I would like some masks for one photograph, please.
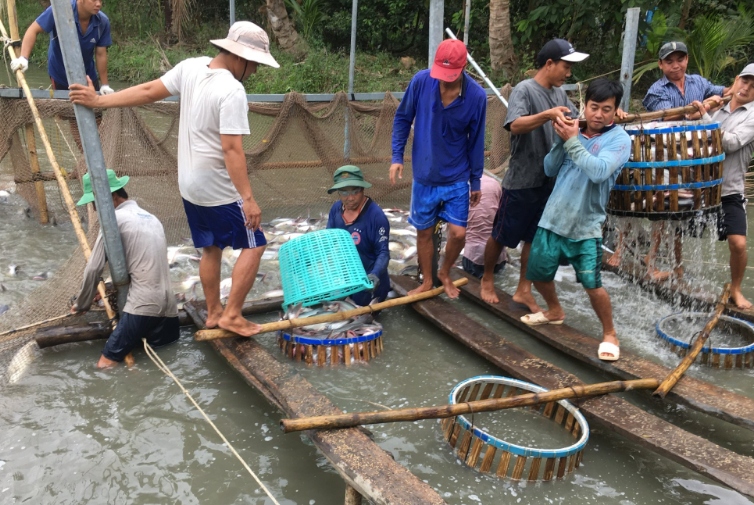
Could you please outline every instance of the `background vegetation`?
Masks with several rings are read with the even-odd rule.
[[[636,58],[638,82],[633,95],[638,96],[659,76],[655,63],[658,46],[666,40],[686,40],[691,50],[690,69],[721,83],[727,83],[754,52],[753,0],[732,1],[708,0],[490,0],[506,2],[510,13],[511,37],[518,64],[514,71],[491,73],[496,83],[517,82],[533,67],[534,56],[543,43],[554,37],[568,38],[577,49],[592,54],[585,63],[574,67],[574,79],[579,80],[619,70],[622,50],[621,39],[626,8],[641,7],[640,42]],[[207,40],[224,36],[227,30],[229,15],[227,0],[106,0],[103,9],[112,21],[114,44],[109,53],[111,78],[135,83],[157,77],[171,65],[190,55],[216,53]],[[280,70],[264,68],[246,84],[251,93],[333,92],[347,88],[348,51],[350,44],[351,0],[285,0],[285,4],[299,34],[309,46],[306,55],[285,53],[273,44],[273,53],[281,64]],[[402,91],[416,70],[427,66],[429,0],[361,0],[359,4],[357,47],[356,91]],[[490,69],[489,42],[489,0],[473,0],[469,48],[484,69]],[[268,0],[236,0],[236,18],[251,20],[272,32],[267,15]],[[22,33],[47,4],[44,0],[18,1],[18,10]],[[464,0],[445,0],[445,24],[462,33]],[[40,36],[31,62],[45,67],[47,39]]]

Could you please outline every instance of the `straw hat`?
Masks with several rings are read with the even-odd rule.
[[[267,34],[260,26],[248,21],[238,21],[231,26],[228,35],[225,39],[221,39],[209,40],[213,45],[226,50],[246,60],[264,64],[276,68],[280,66],[270,53],[269,46],[269,39]]]

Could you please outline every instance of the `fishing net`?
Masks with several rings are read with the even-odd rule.
[[[410,202],[411,168],[411,137],[409,142],[403,179],[391,186],[388,176],[391,153],[392,124],[399,101],[388,92],[381,102],[349,102],[345,93],[336,94],[330,103],[308,103],[302,95],[290,92],[281,103],[249,103],[250,134],[243,139],[251,183],[265,223],[280,218],[304,219],[312,224],[311,229],[324,228],[333,197],[325,191],[331,185],[333,171],[345,164],[357,164],[373,186],[367,193],[384,208],[407,210]],[[118,174],[131,176],[127,190],[140,206],[157,216],[163,224],[170,245],[190,247],[190,235],[177,185],[177,167],[176,156],[179,110],[178,102],[162,102],[132,109],[112,109],[101,112],[100,134],[106,165]],[[33,126],[33,118],[26,99],[0,97],[0,174],[12,174],[16,192],[26,200],[33,216],[39,218],[45,207],[51,222],[65,223],[69,218],[40,137]],[[14,358],[21,361],[28,359],[19,350],[33,354],[34,346],[28,346],[41,327],[18,331],[14,329],[67,314],[72,296],[78,291],[85,261],[81,249],[77,248],[70,257],[47,281],[0,317],[0,384]],[[65,100],[37,100],[37,105],[58,162],[64,170],[74,201],[82,194],[80,180],[86,169],[71,103]],[[506,109],[495,96],[488,99],[486,139],[486,168],[499,174],[509,153],[509,136],[503,127]],[[98,230],[95,212],[81,207],[79,213],[92,244]],[[174,291],[195,290],[197,267],[188,265],[182,274],[195,280],[174,283]],[[103,312],[93,312],[82,318],[66,318],[64,324],[74,324],[105,317]],[[272,256],[269,270],[278,270]],[[510,86],[505,87],[502,95],[509,96]]]

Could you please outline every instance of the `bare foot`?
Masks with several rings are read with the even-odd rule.
[[[129,353],[125,356],[124,361],[127,367],[131,368],[131,367],[135,366],[135,360],[132,353]]]
[[[665,281],[669,279],[672,273],[666,271],[662,271],[654,269],[650,269],[647,273],[647,279],[653,282],[661,282]]]
[[[206,329],[213,329],[218,327],[218,323],[220,319],[221,319],[223,315],[223,311],[222,306],[218,311],[210,314],[208,310],[205,323]]]
[[[407,296],[418,294],[424,292],[429,291],[433,288],[432,281],[431,278],[428,282],[424,282],[418,287],[414,289],[409,291],[407,294]]]
[[[443,272],[438,272],[438,279],[443,283],[444,290],[447,296],[452,299],[458,299],[460,292],[459,288],[455,286],[447,273]]]
[[[218,327],[238,334],[239,335],[249,337],[260,332],[261,326],[246,319],[240,314],[236,316],[230,316],[224,315],[219,320],[217,325]]]
[[[494,278],[489,280],[485,280],[483,276],[481,282],[480,295],[485,302],[491,304],[495,304],[499,302],[495,289],[494,284]]]
[[[114,367],[118,365],[118,362],[116,361],[111,360],[103,355],[101,355],[99,360],[97,364],[97,368],[103,369],[104,368],[110,368]]]
[[[607,265],[613,267],[617,267],[620,265],[621,261],[621,253],[617,251],[610,256],[606,262]]]
[[[519,304],[525,305],[531,313],[536,313],[541,311],[541,310],[533,296],[531,291],[523,292],[516,291],[512,297],[513,301]]]
[[[735,305],[738,309],[743,310],[747,310],[752,308],[752,303],[747,300],[740,292],[735,293],[731,293],[730,298],[730,302]]]
[[[615,334],[603,334],[603,339],[602,343],[607,343],[615,345],[618,348],[615,353],[610,350],[606,349],[601,345],[600,346],[598,357],[601,360],[610,362],[619,359],[620,349],[619,350],[620,344]]]

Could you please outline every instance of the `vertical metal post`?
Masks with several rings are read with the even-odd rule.
[[[73,105],[85,158],[90,175],[99,219],[112,279],[118,293],[118,310],[121,311],[126,301],[129,279],[124,251],[117,223],[106,172],[106,168],[94,111],[81,105]],[[86,84],[86,76],[79,41],[78,29],[74,20],[70,0],[51,0],[52,7],[67,77],[69,83]]]
[[[470,25],[471,5],[471,0],[466,0],[465,12],[464,33],[464,38],[463,42],[468,48],[468,37]]]
[[[630,104],[630,96],[636,49],[637,43],[638,29],[640,13],[640,8],[628,8],[626,15],[626,25],[623,40],[623,50],[620,79],[624,89],[624,94],[620,105],[623,110],[628,112]]]
[[[444,13],[444,0],[430,0],[429,27],[428,66],[431,68],[437,48],[443,39]]]
[[[355,66],[356,46],[357,24],[358,0],[352,0],[352,11],[351,34],[350,56],[348,84],[348,97],[351,101],[354,91],[354,80]],[[344,158],[347,159],[350,157],[350,133],[349,128],[350,114],[347,109],[345,120]]]
[[[235,14],[235,0],[229,0],[230,23],[231,27],[235,22],[236,21]]]

